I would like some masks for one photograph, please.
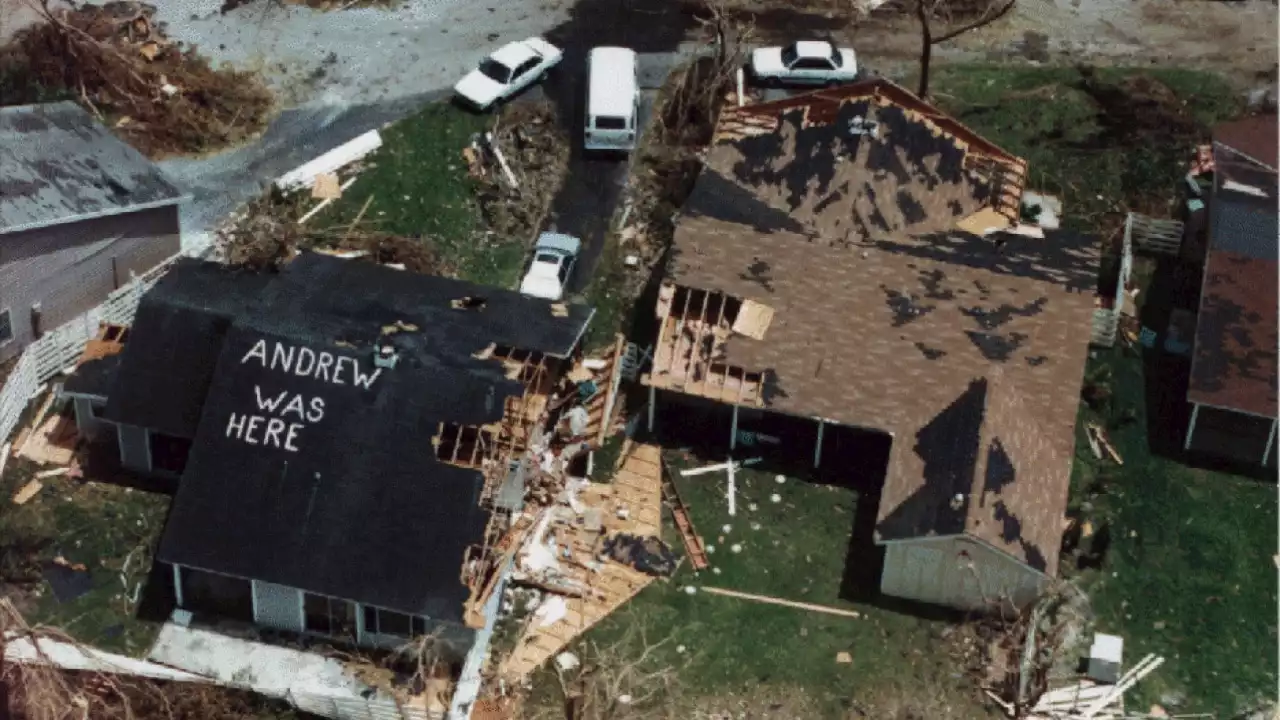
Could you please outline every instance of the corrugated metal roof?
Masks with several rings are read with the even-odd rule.
[[[0,108],[0,234],[20,231],[181,202],[186,196],[153,164],[133,148],[117,138],[80,107],[70,101],[57,103]]]

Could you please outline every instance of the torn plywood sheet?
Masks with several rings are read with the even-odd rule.
[[[598,511],[602,528],[598,531],[587,530],[584,523],[546,521],[549,536],[554,534],[556,547],[563,551],[560,557],[543,558],[542,562],[553,560],[564,579],[587,589],[580,597],[564,597],[564,615],[547,624],[529,623],[524,627],[513,651],[500,662],[499,675],[510,681],[518,681],[548,661],[601,619],[615,611],[657,578],[599,554],[599,541],[609,535],[623,532],[642,536],[659,535],[661,525],[661,485],[660,450],[656,445],[636,445],[610,483],[590,483],[576,495],[582,505]],[[530,550],[539,543],[543,534],[536,529],[530,536]],[[530,559],[526,553],[523,564],[528,567]],[[568,508],[550,508],[556,510],[572,513]],[[539,565],[538,557],[533,557],[533,565]]]
[[[772,307],[750,300],[745,300],[739,310],[732,326],[733,332],[758,340],[763,340],[766,332],[773,318],[774,312]]]
[[[1008,230],[1012,225],[1008,217],[991,207],[985,207],[957,222],[955,228],[976,235],[983,236],[1001,230]]]
[[[25,441],[21,445],[17,456],[42,464],[67,465],[73,460],[79,436],[73,418],[67,415],[58,414],[47,418],[42,425],[32,431]]]
[[[342,193],[338,176],[333,173],[323,173],[315,177],[312,189],[312,196],[315,199],[328,200],[338,199]]]

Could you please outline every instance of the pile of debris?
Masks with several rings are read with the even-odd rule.
[[[549,100],[523,102],[504,107],[492,132],[473,138],[471,144],[461,151],[470,175],[478,185],[477,196],[486,225],[501,238],[534,238],[567,172],[570,149],[560,126],[557,111]]]
[[[345,258],[369,261],[417,273],[451,276],[454,271],[440,260],[430,238],[401,236],[379,230],[362,216],[350,223],[322,226],[302,222],[309,199],[308,194],[300,192],[285,193],[273,186],[236,213],[217,231],[216,250],[219,259],[228,264],[254,270],[276,269],[306,250],[326,253]]]
[[[322,11],[341,10],[372,7],[390,8],[401,4],[401,0],[281,0],[285,5],[303,6]],[[220,14],[225,14],[239,7],[251,4],[255,0],[224,0],[220,10]]]
[[[251,139],[266,127],[273,109],[273,96],[256,75],[227,68],[214,69],[194,48],[186,48],[167,39],[163,25],[154,23],[155,6],[134,2],[110,2],[100,6],[85,5],[73,10],[52,10],[47,0],[38,1],[45,21],[22,30],[0,53],[0,68],[7,76],[23,78],[20,97],[6,98],[6,102],[35,102],[50,92],[66,92],[141,151],[154,158],[172,154],[202,154]]]

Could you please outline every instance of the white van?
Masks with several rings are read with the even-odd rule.
[[[584,145],[587,150],[632,151],[636,145],[639,101],[637,74],[637,55],[633,50],[619,47],[597,47],[590,51],[588,62],[588,78]]]

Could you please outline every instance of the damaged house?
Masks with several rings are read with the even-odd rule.
[[[74,399],[81,433],[96,436],[98,448],[117,448],[121,465],[171,484],[175,498],[155,557],[171,577],[178,607],[204,617],[246,621],[260,627],[342,639],[367,647],[399,647],[408,638],[434,632],[464,653],[485,618],[486,598],[501,570],[492,546],[524,499],[525,451],[547,417],[554,417],[553,392],[566,362],[573,359],[593,311],[585,306],[556,304],[493,288],[307,252],[274,273],[257,273],[183,259],[144,297],[129,335],[105,350],[95,344],[62,391]]]
[[[0,108],[0,363],[17,355],[31,342],[103,302],[108,294],[180,251],[179,205],[188,198],[153,164],[115,136],[76,103],[66,102]]]
[[[650,387],[650,426],[696,416],[703,427],[720,427],[729,449],[835,476],[866,471],[865,465],[884,462],[865,450],[869,434],[890,442],[874,537],[886,549],[880,588],[884,594],[963,609],[985,609],[997,604],[1025,605],[1057,573],[1079,398],[1100,261],[1092,240],[1060,229],[1022,224],[1025,164],[891,82],[875,80],[724,111],[694,190],[677,222],[671,258],[657,300],[653,364],[641,381]]]

